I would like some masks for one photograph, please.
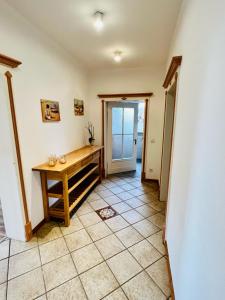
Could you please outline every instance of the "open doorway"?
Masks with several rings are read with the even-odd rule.
[[[161,170],[160,187],[160,201],[167,201],[168,196],[169,182],[170,172],[171,160],[172,150],[173,136],[174,120],[175,110],[176,90],[177,82],[175,81],[171,86],[169,90],[166,93],[166,97],[165,102],[166,100],[164,119],[163,145],[162,150]]]
[[[145,105],[144,101],[136,100],[130,101],[112,101],[107,103],[107,151],[106,155],[107,159],[107,175],[118,173],[131,172],[138,177],[141,177],[142,172],[142,168],[144,132]]]

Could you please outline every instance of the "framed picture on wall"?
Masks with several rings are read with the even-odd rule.
[[[60,121],[60,117],[59,102],[55,101],[41,99],[41,104],[42,118],[43,122],[55,122]]]
[[[84,114],[84,101],[82,100],[74,99],[74,112],[75,116],[83,116]]]

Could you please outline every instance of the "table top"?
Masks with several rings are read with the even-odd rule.
[[[102,146],[86,146],[79,149],[73,151],[67,154],[65,154],[66,159],[66,163],[64,164],[62,164],[58,162],[57,163],[56,165],[52,167],[48,165],[48,162],[41,164],[32,168],[33,171],[44,171],[63,172],[72,166],[98,151],[102,149],[104,147]]]

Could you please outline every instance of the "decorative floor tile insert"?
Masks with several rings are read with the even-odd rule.
[[[113,217],[117,215],[117,213],[111,206],[107,206],[107,207],[102,208],[98,210],[96,210],[96,212],[103,221],[104,221]]]

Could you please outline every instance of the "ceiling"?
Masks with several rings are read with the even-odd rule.
[[[166,62],[171,40],[182,0],[18,0],[7,0],[7,2],[15,8],[23,15],[65,48],[78,60],[89,69],[117,68],[120,67],[126,68],[145,67],[158,64],[162,64]],[[93,13],[98,10],[105,12],[104,22],[105,26],[102,32],[96,32],[93,23]],[[123,51],[123,59],[120,64],[116,64],[113,60],[113,52],[117,50]]]

